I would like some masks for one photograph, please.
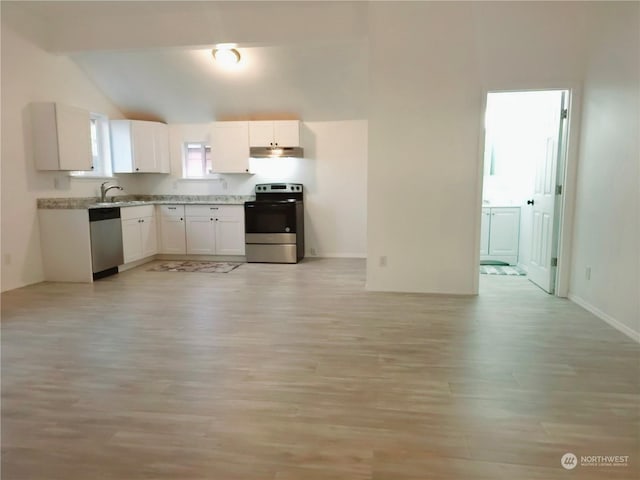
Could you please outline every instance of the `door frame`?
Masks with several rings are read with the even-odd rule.
[[[558,264],[557,266],[554,296],[566,298],[569,292],[571,276],[571,257],[575,208],[579,141],[581,93],[580,86],[573,83],[562,85],[552,84],[548,85],[501,88],[485,88],[482,92],[482,105],[480,119],[480,132],[478,146],[478,153],[476,193],[476,237],[474,245],[475,253],[473,288],[474,293],[479,294],[480,247],[483,185],[484,181],[484,153],[486,134],[484,126],[488,94],[493,93],[526,92],[556,90],[568,91],[568,121],[566,126],[567,130],[565,137],[567,141],[566,152],[562,161],[562,166],[558,165],[557,170],[557,178],[562,180],[562,194],[559,199],[560,203],[558,224],[559,224],[557,251]]]

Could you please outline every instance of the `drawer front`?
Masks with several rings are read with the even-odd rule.
[[[140,206],[122,207],[121,210],[121,216],[122,220],[126,220],[135,218],[150,217],[154,216],[155,209],[154,205],[138,205]]]
[[[218,216],[220,209],[220,205],[186,205],[186,216],[189,217],[199,216],[203,217],[210,216]]]
[[[175,216],[184,217],[185,210],[183,205],[160,205],[158,206],[161,216]]]

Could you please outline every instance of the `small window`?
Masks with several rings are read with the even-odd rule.
[[[217,175],[212,174],[212,167],[211,148],[210,146],[200,142],[188,142],[184,144],[183,178],[204,178],[213,177],[217,178]]]
[[[107,117],[100,114],[90,113],[90,127],[93,171],[72,171],[71,175],[77,177],[109,177],[113,176],[111,161],[110,145],[109,138],[109,122]]]

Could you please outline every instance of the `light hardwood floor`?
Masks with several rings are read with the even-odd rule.
[[[483,276],[478,298],[365,292],[363,260],[310,260],[297,265],[246,264],[228,274],[149,272],[149,264],[90,285],[43,283],[2,294],[2,480],[178,479],[183,480],[330,480],[334,479],[409,480],[438,479],[473,480],[637,479],[640,460],[640,346],[571,302],[546,295],[522,278]],[[560,457],[568,451],[580,455],[629,455],[628,467],[578,467],[570,473],[560,466]]]

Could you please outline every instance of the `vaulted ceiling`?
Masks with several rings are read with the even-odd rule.
[[[77,63],[106,95],[130,118],[157,119],[172,123],[185,123],[244,118],[300,118],[304,120],[340,120],[366,117],[368,61],[367,24],[367,2],[192,2],[188,1],[28,2],[2,1],[2,19],[46,50],[56,54],[67,55]],[[235,69],[225,70],[215,63],[210,51],[215,43],[237,42],[242,58],[241,64]]]

